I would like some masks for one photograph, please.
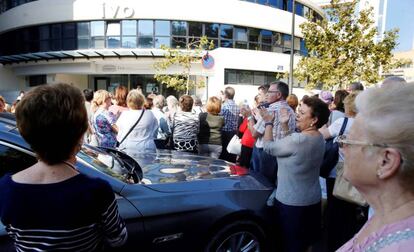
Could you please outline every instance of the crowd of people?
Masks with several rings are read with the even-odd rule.
[[[0,180],[0,186],[11,186],[14,182],[34,184],[55,183],[78,175],[72,161],[80,142],[105,147],[118,148],[133,156],[142,151],[155,151],[159,149],[172,149],[226,160],[235,163],[231,168],[257,174],[276,186],[266,204],[275,210],[285,251],[299,252],[309,251],[316,242],[321,239],[322,228],[326,229],[327,251],[408,251],[414,247],[414,152],[414,119],[410,106],[414,101],[414,85],[396,77],[385,79],[381,87],[365,89],[361,83],[351,83],[348,90],[324,91],[315,96],[305,96],[300,99],[289,91],[288,85],[280,80],[260,87],[251,107],[246,100],[239,105],[234,101],[235,89],[228,86],[217,96],[209,97],[204,105],[198,97],[186,95],[179,97],[150,94],[146,98],[140,90],[134,89],[129,91],[123,86],[116,87],[114,95],[105,90],[83,90],[85,105],[80,109],[78,100],[69,98],[69,93],[80,99],[78,91],[68,85],[39,87],[30,92],[16,111],[19,130],[40,158],[39,163],[22,172]],[[68,137],[67,146],[49,150],[55,143],[37,142],[43,134],[49,133],[49,125],[30,125],[27,115],[40,116],[70,113],[74,118],[52,117],[56,121],[63,120],[66,126],[80,129]],[[372,217],[368,219],[368,208],[336,197],[333,193],[339,172],[361,193],[371,207]],[[58,111],[49,103],[44,111],[29,111],[37,109],[32,103],[39,101],[39,96],[49,92],[68,100],[61,109],[78,109],[80,114]],[[332,139],[339,144],[338,161],[325,179],[321,179],[320,168],[326,157],[325,141]],[[114,246],[122,244],[126,238],[123,221],[117,216],[117,229],[112,231],[118,241]],[[241,147],[239,155],[227,152],[227,145],[236,134],[240,139]],[[34,171],[43,170],[45,174],[57,167],[62,173],[38,181]],[[113,207],[112,196],[108,193],[98,196],[105,199],[98,211]],[[16,218],[7,217],[14,206],[10,203],[5,220],[18,227],[19,223]],[[325,210],[321,210],[324,193],[327,197]],[[98,187],[107,188],[104,183],[90,181]],[[58,88],[66,90],[67,94],[59,93]],[[4,100],[0,99],[0,108],[4,107]],[[89,246],[101,246],[94,243]],[[10,195],[16,192],[9,190]]]

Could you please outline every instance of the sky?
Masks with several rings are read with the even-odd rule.
[[[398,41],[399,43],[395,49],[395,51],[406,51],[414,49],[414,16],[412,12],[414,5],[414,0],[388,0],[387,5],[386,30],[389,30],[393,28],[400,28]]]

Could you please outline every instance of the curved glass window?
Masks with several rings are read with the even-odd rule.
[[[240,1],[245,1],[273,7],[279,9],[290,12],[292,12],[293,6],[293,0],[242,0]],[[314,10],[313,10],[309,7],[301,3],[296,1],[295,4],[295,14],[310,19],[312,19],[312,21],[321,20],[322,16]],[[312,15],[308,15],[311,11]]]
[[[0,14],[8,10],[23,4],[35,1],[38,1],[36,0],[0,0]]]
[[[193,48],[195,43],[202,35],[213,41],[215,47],[234,48],[284,53],[290,53],[291,35],[269,30],[223,24],[180,21],[158,20],[116,20],[106,21],[73,22],[52,24],[28,27],[5,33],[0,35],[0,56],[15,55],[30,53],[61,51],[82,49],[125,48],[159,48],[163,45],[174,48],[178,47],[183,48],[189,46]],[[295,37],[294,53],[303,54],[307,53],[303,39]]]

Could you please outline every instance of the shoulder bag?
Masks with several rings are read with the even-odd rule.
[[[145,111],[145,110],[144,108],[140,116],[136,122],[134,124],[129,130],[127,133],[120,142],[118,142],[116,147],[119,147],[128,136],[136,126],[139,122],[141,119]]]
[[[333,196],[334,196],[339,199],[355,204],[362,206],[367,206],[368,204],[367,202],[356,188],[348,181],[343,177],[344,164],[343,162],[339,162],[336,169],[337,169],[337,173],[334,186],[333,192]]]
[[[337,165],[339,157],[339,147],[338,143],[333,140],[336,138],[331,138],[326,140],[325,145],[325,151],[323,161],[321,166],[320,167],[320,176],[324,178],[328,178],[333,168]],[[342,126],[338,135],[339,136],[343,135],[344,132],[348,121],[348,117],[344,117],[344,120]]]

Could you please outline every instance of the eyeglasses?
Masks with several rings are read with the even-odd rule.
[[[268,90],[267,93],[277,93],[281,91],[275,90],[276,91],[270,90]]]
[[[346,146],[351,145],[355,145],[368,146],[385,148],[390,147],[386,144],[382,144],[372,143],[362,141],[352,140],[348,140],[345,135],[342,135],[337,138],[337,141],[340,148],[344,148]]]

